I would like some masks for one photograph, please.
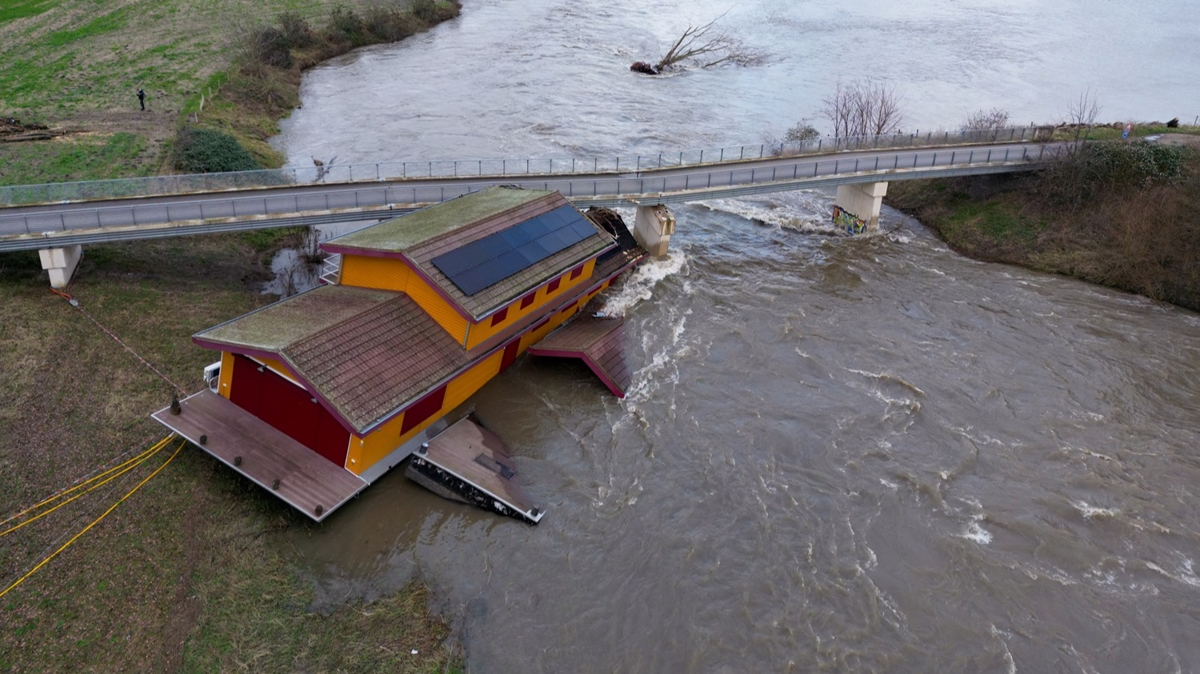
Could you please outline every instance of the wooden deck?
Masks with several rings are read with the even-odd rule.
[[[581,358],[589,367],[617,397],[623,398],[631,382],[631,376],[624,357],[624,342],[623,319],[613,318],[579,317],[549,335],[528,349],[528,353],[538,356]]]
[[[422,485],[443,496],[517,517],[535,524],[543,517],[544,511],[536,506],[530,497],[516,482],[517,470],[501,439],[490,431],[465,418],[451,426],[416,452],[407,475]],[[441,474],[422,464],[429,464],[449,475]],[[470,488],[464,489],[456,480],[464,481]],[[431,479],[438,484],[429,484]]]
[[[338,465],[336,465],[217,394],[207,389],[180,402],[182,411],[179,415],[172,415],[168,407],[153,414],[153,418],[314,520],[320,522],[369,484]]]

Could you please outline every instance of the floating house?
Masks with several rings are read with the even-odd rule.
[[[209,388],[155,414],[155,418],[318,522],[409,456],[426,480],[455,491],[473,485],[475,501],[493,501],[495,509],[536,522],[542,513],[514,490],[496,494],[469,474],[484,469],[496,474],[502,492],[516,469],[487,433],[459,427],[438,440],[458,420],[446,418],[477,390],[582,310],[589,300],[647,255],[614,213],[604,212],[593,220],[576,209],[560,193],[498,187],[477,192],[336,238],[321,246],[338,263],[323,285],[193,335],[196,345],[220,352],[220,363],[211,367]],[[622,396],[630,378],[620,357],[620,321],[581,320],[577,339],[561,333],[545,354],[583,358],[614,393]]]

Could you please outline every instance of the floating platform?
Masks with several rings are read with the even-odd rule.
[[[624,333],[623,318],[580,317],[560,328],[529,348],[528,353],[537,356],[572,358],[581,358],[617,398],[623,398],[631,382],[631,377],[624,355]]]
[[[536,525],[543,518],[544,510],[534,505],[531,498],[516,482],[517,470],[500,437],[465,417],[413,453],[405,473],[406,477],[444,498],[480,507],[503,515],[515,517]]]
[[[169,407],[154,413],[153,418],[252,481],[266,489],[313,520],[319,522],[366,487],[369,483],[331,462],[218,394],[207,389],[180,401],[180,414],[172,414]]]

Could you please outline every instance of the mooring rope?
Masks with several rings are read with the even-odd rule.
[[[175,383],[151,363],[139,354],[111,330],[103,325],[83,308],[78,300],[66,292],[51,288],[51,292],[64,298],[105,333],[124,348],[148,368],[182,394],[186,394],[186,390],[182,387]]]

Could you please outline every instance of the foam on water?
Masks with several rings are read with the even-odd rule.
[[[613,293],[604,295],[604,301],[596,313],[601,316],[612,317],[624,316],[631,308],[653,296],[655,286],[662,280],[681,272],[686,273],[687,256],[681,250],[671,250],[664,259],[652,259],[639,265],[632,273],[628,274]]]

